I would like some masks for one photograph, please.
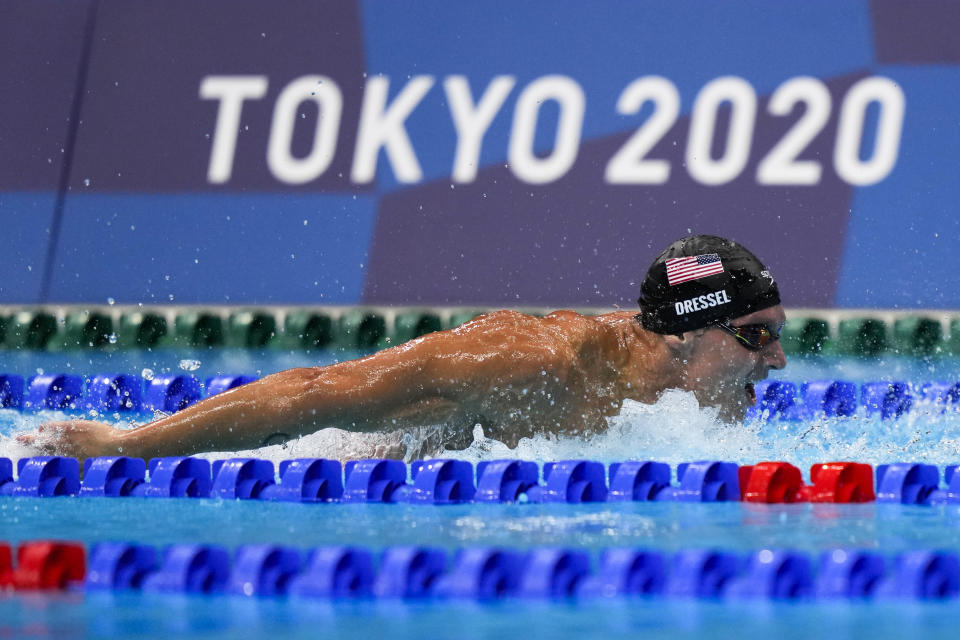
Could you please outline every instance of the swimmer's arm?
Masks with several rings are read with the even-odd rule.
[[[499,384],[519,383],[539,375],[552,353],[523,336],[511,336],[507,345],[501,340],[484,340],[485,336],[440,332],[364,358],[325,367],[293,369],[281,372],[204,400],[177,413],[132,430],[118,430],[94,423],[75,423],[52,442],[57,453],[82,457],[120,453],[144,458],[187,454],[203,451],[251,449],[282,439],[305,435],[327,427],[338,427],[355,431],[383,431],[397,428],[398,420],[409,419],[422,424],[440,422],[475,397],[482,396]]]
[[[384,430],[390,426],[389,414],[403,404],[414,405],[423,395],[401,371],[409,367],[399,367],[388,358],[381,358],[379,362],[371,362],[367,359],[321,368],[303,368],[284,371],[206,399],[179,412],[135,429],[115,433],[113,450],[120,448],[125,454],[147,458],[205,451],[251,449],[315,432],[322,428],[335,427],[358,431]]]

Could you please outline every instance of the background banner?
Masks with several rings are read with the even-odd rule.
[[[65,4],[3,0],[0,23],[0,303],[90,302],[147,303],[634,306],[643,273],[664,245],[689,233],[716,233],[743,242],[769,264],[789,307],[960,308],[957,203],[960,199],[960,6],[950,2],[661,2],[469,1],[438,3],[211,0],[84,0]]]

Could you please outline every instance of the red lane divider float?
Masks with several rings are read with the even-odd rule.
[[[873,470],[870,465],[852,462],[835,462],[816,464],[811,467],[810,474],[812,485],[804,485],[800,469],[787,462],[762,462],[755,465],[739,467],[739,475],[742,501],[757,503],[793,503],[802,502],[825,503],[854,503],[871,502],[876,499],[873,484]]]
[[[9,545],[0,545],[0,585],[23,591],[33,591],[61,590],[82,585],[86,575],[85,549],[81,544],[69,542],[45,541],[35,541],[21,544],[17,551],[17,564],[13,567],[11,549]]]
[[[7,588],[12,582],[12,554],[10,546],[7,544],[0,544],[0,588]]]

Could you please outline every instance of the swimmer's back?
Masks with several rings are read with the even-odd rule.
[[[444,346],[457,346],[466,357],[488,357],[498,370],[506,372],[511,370],[505,367],[508,363],[520,368],[518,375],[537,373],[545,369],[564,378],[571,367],[581,367],[598,361],[618,360],[626,354],[619,348],[622,344],[620,332],[610,320],[612,316],[588,317],[569,310],[555,311],[543,317],[539,317],[510,310],[502,310],[485,314],[448,332],[449,336],[437,335],[437,343],[448,343]]]
[[[369,392],[356,396],[368,410],[375,404],[391,407],[410,406],[416,403],[447,407],[449,412],[470,412],[482,405],[484,414],[490,417],[491,397],[505,407],[517,404],[496,400],[505,389],[535,389],[558,399],[571,395],[582,399],[587,389],[610,384],[617,376],[617,369],[626,355],[622,337],[625,324],[633,322],[628,314],[613,314],[592,318],[569,311],[554,312],[542,318],[513,311],[497,311],[480,316],[454,329],[429,334],[359,360],[341,363],[321,370],[322,378],[336,377],[337,386],[368,388]]]
[[[505,347],[513,345],[533,348],[546,347],[559,350],[568,349],[579,351],[582,347],[602,339],[601,333],[606,333],[607,326],[593,319],[569,310],[555,311],[545,316],[541,317],[510,310],[500,310],[484,314],[452,330],[451,333],[468,336],[482,343],[492,346]]]

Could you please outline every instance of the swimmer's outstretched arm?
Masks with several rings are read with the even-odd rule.
[[[523,381],[540,375],[556,353],[525,334],[494,337],[488,332],[464,332],[448,331],[433,334],[361,359],[319,368],[303,368],[284,371],[209,398],[177,413],[131,430],[121,430],[100,423],[84,421],[44,424],[39,435],[21,436],[22,441],[62,455],[85,457],[122,454],[147,458],[219,450],[249,449],[262,446],[278,434],[285,439],[308,434],[329,426],[358,431],[390,430],[412,418],[421,423],[440,422],[457,411],[468,397],[485,393],[498,384]]]

